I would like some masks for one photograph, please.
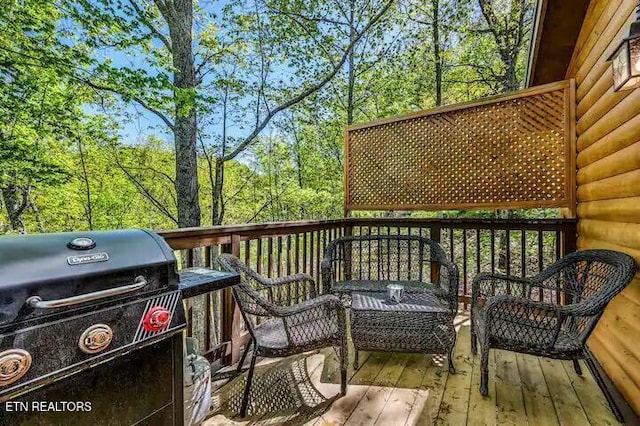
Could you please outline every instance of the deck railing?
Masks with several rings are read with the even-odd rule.
[[[474,276],[482,271],[521,276],[532,276],[565,254],[576,250],[576,221],[572,219],[548,219],[532,220],[510,219],[428,219],[406,218],[347,218],[335,220],[288,222],[193,228],[159,232],[176,252],[182,267],[199,266],[211,266],[215,256],[222,252],[233,253],[258,272],[269,277],[276,277],[303,272],[311,274],[321,287],[320,266],[325,248],[330,241],[344,235],[388,234],[393,235],[422,235],[439,242],[460,270],[459,299],[463,308],[467,308],[470,301],[471,283]],[[224,363],[236,361],[248,339],[229,289],[187,300],[188,333],[200,341],[201,348],[210,360],[222,359]]]

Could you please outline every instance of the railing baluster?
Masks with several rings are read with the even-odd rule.
[[[521,270],[521,275],[523,278],[526,277],[526,260],[527,256],[526,251],[526,233],[524,229],[521,232],[521,266],[522,272]]]
[[[303,235],[303,251],[302,249],[303,257],[302,270],[304,273],[308,273],[308,267],[307,262],[308,258],[307,253],[308,253],[307,238],[307,232],[304,232]]]
[[[320,262],[322,262],[322,241],[324,237],[324,229],[322,232],[323,237],[320,237],[320,232],[319,230],[317,234],[318,240],[317,246],[316,261],[316,280],[318,281],[318,285],[320,285]]]
[[[561,255],[561,234],[559,230],[555,230],[555,261],[559,260]],[[562,301],[560,283],[559,278],[556,282],[556,303],[561,305]]]
[[[495,265],[495,231],[492,227],[492,229],[490,229],[490,253],[491,269],[491,273],[494,274],[496,270]]]
[[[187,267],[193,267],[194,265],[194,248],[191,248],[187,250]]]
[[[262,260],[263,256],[262,245],[263,247],[262,239],[260,236],[257,241],[257,254],[256,267],[255,269],[258,274],[262,274]]]
[[[299,266],[300,258],[300,235],[296,233],[295,238],[295,244],[296,250],[295,248],[294,258],[295,266],[294,270],[296,274],[299,273],[300,269],[300,264]],[[296,291],[295,295],[297,304],[301,301],[300,296],[300,291],[304,292],[304,285],[302,289],[300,289],[298,285],[297,287],[296,285]]]
[[[291,235],[287,235],[286,238],[286,260],[287,258],[286,265],[286,275],[291,275],[292,273],[292,269],[291,260],[292,262],[291,253],[292,241]]]
[[[481,271],[481,231],[478,227],[475,231],[476,231],[476,274],[479,274]]]
[[[538,259],[538,273],[544,269],[544,261],[543,238],[543,233],[542,229],[537,231]],[[540,301],[544,301],[544,296],[542,287],[539,287],[539,297]]]
[[[315,255],[314,257],[315,251],[315,243],[314,245],[315,240],[314,237],[315,231],[311,231],[313,232],[310,232],[310,262],[310,271],[309,273],[313,278],[315,269],[314,267],[314,263]]]
[[[271,278],[273,275],[273,237],[268,237],[267,240],[267,276]]]
[[[510,275],[511,273],[511,253],[510,249],[511,245],[511,234],[510,229],[506,229],[506,275]],[[507,294],[511,294],[511,287],[510,282],[507,281]]]
[[[439,271],[440,265],[436,262],[432,261],[432,254],[429,249],[429,257],[431,261],[429,266],[430,274],[430,280],[432,284],[437,284],[439,280],[440,269]],[[441,230],[440,226],[436,225],[432,225],[429,230],[429,238],[435,242],[440,244],[441,238]]]
[[[463,255],[462,253],[463,259],[463,293],[464,295],[468,294],[467,271],[467,230],[462,228],[462,237],[463,235],[462,243]],[[464,309],[467,310],[467,305],[468,304],[464,303]]]
[[[490,234],[490,240],[491,244],[490,248],[491,268],[491,273],[495,275],[496,269],[495,248],[495,229],[491,227]],[[492,280],[491,290],[492,294],[495,294],[495,285]]]
[[[300,273],[300,234],[296,234],[295,237],[295,244],[296,248],[295,253],[295,274]]]

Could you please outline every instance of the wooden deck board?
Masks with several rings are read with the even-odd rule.
[[[583,361],[582,363],[583,377],[578,376],[575,372],[571,361],[562,361],[562,364],[577,396],[580,401],[586,415],[592,425],[622,425],[616,419],[611,410],[602,392],[597,391],[597,385],[593,377],[589,372]]]
[[[494,376],[496,391],[497,421],[499,425],[520,425],[527,424],[527,414],[525,407],[522,390],[522,385],[517,367],[516,354],[512,352],[497,350],[494,353],[496,366]],[[489,380],[493,379],[490,376]]]
[[[489,396],[483,397],[479,394],[480,355],[471,356],[468,322],[460,328],[454,358],[457,374],[451,375],[447,372],[446,358],[417,354],[360,353],[361,368],[356,371],[349,365],[349,385],[346,397],[334,399],[339,390],[339,367],[337,357],[332,349],[309,353],[306,363],[309,384],[322,396],[323,401],[307,414],[313,417],[298,414],[299,406],[277,413],[268,413],[247,419],[239,419],[227,411],[213,412],[203,425],[266,425],[289,424],[325,426],[344,425],[465,425],[526,424],[545,425],[619,425],[587,368],[583,367],[584,377],[577,377],[570,362],[552,360],[502,351],[491,351],[489,367]],[[214,398],[224,402],[233,388],[238,392],[239,378],[215,392]],[[260,363],[263,372],[289,365],[285,359],[268,365]],[[305,384],[297,383],[301,390]]]
[[[472,357],[470,349],[470,331],[468,325],[460,329],[455,348],[453,359],[456,370],[456,374],[448,374],[443,395],[439,408],[436,423],[444,425],[460,425],[466,423],[469,401],[469,396],[471,388],[472,366]]]
[[[540,359],[540,364],[542,368],[543,374],[553,402],[560,425],[565,425],[569,426],[578,425],[589,425],[590,423],[574,390],[568,377],[560,361],[545,359]],[[598,389],[593,390],[598,392]]]
[[[528,417],[536,418],[536,425],[543,426],[558,426],[559,424],[551,396],[547,387],[538,358],[530,355],[516,354],[518,369],[522,385],[522,390],[526,412]]]
[[[472,357],[473,363],[472,379],[469,400],[469,411],[467,417],[467,425],[474,426],[492,426],[497,424],[496,395],[496,383],[491,379],[495,377],[495,360],[494,353],[490,351],[489,362],[489,394],[486,398],[479,393],[480,381],[480,353]]]
[[[414,405],[416,410],[424,404],[425,395],[428,391],[423,388],[423,383],[425,376],[429,370],[433,371],[434,367],[432,359],[421,354],[410,354],[401,375],[375,424],[382,426],[399,426],[407,424],[414,410]]]

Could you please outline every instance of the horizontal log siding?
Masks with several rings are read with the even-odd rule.
[[[611,64],[605,60],[628,33],[629,24],[634,18],[635,0],[592,0],[581,31],[567,76],[577,80],[577,131],[578,235],[578,249],[605,248],[623,251],[631,255],[640,263],[640,90],[621,92],[614,92]],[[630,287],[612,301],[589,341],[590,348],[604,369],[636,412],[640,413],[640,277],[636,276]]]

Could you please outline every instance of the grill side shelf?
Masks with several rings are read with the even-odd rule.
[[[185,299],[223,289],[240,283],[240,279],[239,274],[219,271],[207,268],[194,267],[185,269],[179,272],[180,280],[179,289],[182,293],[182,298]]]

